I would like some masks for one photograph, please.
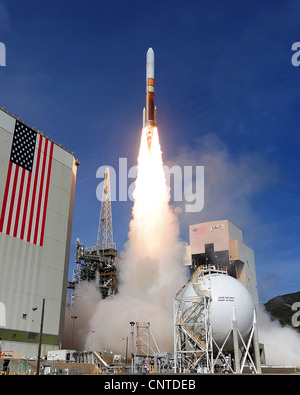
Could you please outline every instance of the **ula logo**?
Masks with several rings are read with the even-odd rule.
[[[292,65],[296,67],[298,67],[300,64],[300,42],[294,42],[292,46],[292,51],[298,51],[294,53],[291,59]]]
[[[211,232],[216,231],[220,231],[225,230],[225,228],[224,224],[220,224],[216,225],[212,225],[210,226],[210,230]]]
[[[0,42],[0,66],[6,66],[6,48],[4,43]]]

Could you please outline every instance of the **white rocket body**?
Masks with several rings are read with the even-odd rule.
[[[147,141],[149,152],[151,148],[153,128],[157,126],[157,112],[156,108],[154,104],[154,52],[152,48],[149,48],[147,52],[146,59],[146,104],[143,111],[143,128],[146,128]]]

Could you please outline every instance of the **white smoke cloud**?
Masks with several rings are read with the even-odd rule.
[[[83,350],[85,346],[85,340],[90,331],[89,322],[95,311],[96,306],[101,301],[101,296],[98,290],[97,290],[94,282],[83,281],[80,285],[76,287],[76,293],[77,297],[69,308],[67,308],[65,316],[64,333],[62,341],[64,349],[70,349]],[[72,319],[72,316],[77,318]]]
[[[258,312],[258,327],[259,341],[264,344],[266,360],[266,365],[287,366],[299,366],[300,360],[300,334],[292,328],[287,326],[283,327],[280,324],[278,320],[272,321],[269,314],[266,310],[264,306],[260,305]]]
[[[173,315],[172,302],[175,295],[185,281],[185,270],[182,264],[185,255],[184,246],[179,236],[179,217],[181,226],[188,228],[189,224],[210,220],[228,218],[243,229],[246,224],[249,238],[249,226],[255,226],[256,238],[258,230],[262,232],[267,243],[266,230],[252,206],[252,198],[276,182],[278,171],[274,164],[255,154],[232,158],[226,145],[215,135],[206,135],[199,142],[199,146],[193,149],[182,148],[179,155],[168,163],[170,167],[174,164],[179,165],[196,165],[205,166],[205,203],[204,210],[196,215],[184,212],[184,202],[173,202],[173,212],[166,199],[161,203],[157,217],[153,216],[154,221],[150,227],[138,215],[134,210],[127,242],[121,254],[119,265],[119,293],[108,299],[100,300],[94,284],[83,284],[80,290],[81,295],[76,302],[72,314],[77,314],[78,318],[75,323],[76,331],[75,339],[82,339],[82,344],[76,343],[77,348],[86,349],[111,350],[115,353],[125,353],[125,338],[130,335],[130,321],[150,322],[152,331],[161,350],[173,352]],[[278,322],[270,320],[268,313],[262,308],[258,313],[259,341],[265,345],[267,364],[274,365],[297,365],[300,361],[300,335],[291,328],[282,328]],[[72,322],[68,320],[65,332],[72,333]],[[149,254],[149,250],[154,250],[155,254]],[[157,172],[161,175],[160,166]],[[169,193],[165,188],[164,193]]]
[[[124,338],[130,335],[130,321],[141,322],[150,322],[150,328],[161,351],[173,352],[173,299],[176,293],[186,280],[186,270],[183,265],[185,253],[184,243],[180,240],[178,220],[168,204],[169,192],[165,179],[158,137],[154,132],[152,141],[151,156],[148,152],[146,139],[142,138],[140,152],[138,160],[138,171],[134,195],[135,199],[128,237],[124,250],[120,254],[121,258],[118,264],[119,276],[119,293],[107,299],[97,301],[93,296],[91,301],[89,296],[90,285],[80,289],[81,296],[74,307],[82,311],[81,306],[85,306],[84,319],[80,318],[81,313],[78,312],[77,337],[85,331],[83,349],[88,350],[92,347],[100,351],[111,350],[115,353],[124,353]]]
[[[185,202],[172,202],[173,206],[179,207],[182,213],[179,217],[182,233],[186,232],[187,227],[194,223],[224,219],[228,219],[243,230],[247,230],[247,236],[257,240],[260,232],[266,244],[271,237],[270,230],[261,217],[256,214],[255,206],[253,205],[254,199],[277,183],[279,171],[277,165],[258,153],[253,152],[241,153],[232,151],[217,135],[211,133],[200,136],[193,146],[181,146],[177,154],[165,161],[170,168],[174,165],[183,166],[204,166],[204,209],[195,213],[189,213],[185,211]],[[256,230],[251,235],[251,229]]]
[[[201,212],[192,214],[185,212],[184,207],[185,202],[171,202],[178,212],[182,233],[185,232],[188,242],[188,226],[200,222],[224,219],[228,219],[241,228],[246,235],[246,242],[251,245],[266,248],[273,239],[272,231],[262,216],[257,215],[254,199],[276,184],[279,174],[278,166],[257,153],[253,153],[230,155],[230,150],[220,138],[213,134],[208,134],[201,137],[193,148],[186,146],[181,148],[179,153],[167,162],[170,167],[174,165],[187,166],[204,166],[205,179],[204,188],[205,195],[204,208]],[[272,321],[262,305],[258,313],[259,338],[261,343],[265,344],[266,364],[298,366],[300,362],[300,334],[290,327],[282,327],[278,321]],[[268,266],[270,281],[279,275],[271,271],[276,269],[272,260],[272,266]],[[263,281],[264,289],[258,290],[261,295],[271,284]],[[269,262],[256,261],[257,270],[260,265],[265,265]]]

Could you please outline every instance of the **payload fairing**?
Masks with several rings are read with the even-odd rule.
[[[157,126],[157,110],[154,104],[154,50],[150,47],[147,52],[146,59],[146,104],[143,111],[143,128],[146,129],[147,141],[149,152],[151,147],[153,132],[153,128]]]

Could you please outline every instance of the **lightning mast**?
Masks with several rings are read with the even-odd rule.
[[[115,249],[115,245],[113,242],[113,232],[112,221],[111,200],[110,181],[109,168],[106,168],[105,171],[104,184],[102,200],[100,215],[98,231],[97,244],[98,248],[101,250]]]

